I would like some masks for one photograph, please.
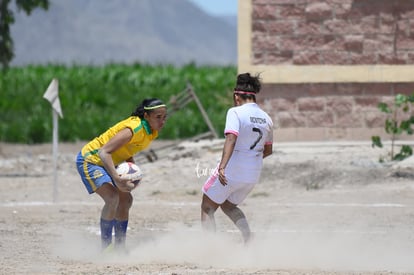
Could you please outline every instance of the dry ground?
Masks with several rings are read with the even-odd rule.
[[[414,274],[414,186],[412,169],[379,164],[378,157],[386,152],[372,149],[368,143],[291,143],[275,144],[273,155],[266,159],[261,181],[242,205],[255,233],[254,241],[246,247],[241,244],[241,237],[234,227],[221,212],[217,213],[217,234],[207,235],[200,230],[200,188],[220,156],[223,139],[195,142],[184,142],[167,149],[160,148],[166,144],[158,142],[153,147],[159,159],[151,164],[142,155],[137,157],[146,176],[140,187],[133,191],[134,203],[131,213],[128,235],[129,255],[102,255],[99,251],[98,221],[102,203],[97,195],[88,195],[75,171],[74,158],[83,144],[59,144],[58,185],[54,194],[52,146],[48,144],[31,146],[0,143],[0,274],[284,274]]]

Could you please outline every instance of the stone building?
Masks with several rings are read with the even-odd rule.
[[[372,135],[380,135],[385,141],[387,137],[384,130],[385,116],[377,107],[379,102],[392,103],[396,94],[414,94],[414,0],[239,0],[238,21],[238,72],[260,73],[264,85],[257,99],[278,125],[277,134],[277,141],[332,141],[345,140],[370,141]]]

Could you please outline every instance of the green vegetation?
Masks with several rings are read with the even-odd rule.
[[[226,109],[232,105],[231,93],[237,73],[236,67],[213,67],[205,66],[199,67],[192,64],[181,67],[177,67],[166,65],[126,65],[113,64],[102,67],[82,66],[61,66],[57,65],[41,66],[31,66],[20,68],[11,68],[0,75],[0,141],[20,143],[43,143],[52,141],[52,113],[50,103],[44,99],[43,95],[53,78],[57,78],[59,82],[59,95],[64,117],[59,120],[59,141],[66,141],[89,140],[108,128],[118,121],[130,115],[135,108],[144,98],[157,97],[168,103],[171,97],[182,91],[186,88],[187,83],[191,83],[196,93],[207,112],[217,132],[220,133],[224,128]],[[195,103],[191,102],[183,109],[171,115],[160,135],[160,139],[176,139],[189,137],[209,131]]]
[[[399,152],[395,154],[395,142],[398,136],[404,133],[411,135],[413,134],[413,130],[411,127],[414,123],[414,116],[412,115],[408,117],[407,115],[412,111],[412,107],[414,102],[414,95],[409,96],[401,94],[397,94],[394,99],[394,103],[391,107],[387,104],[382,102],[378,104],[378,109],[382,112],[387,114],[384,128],[387,134],[389,134],[391,139],[391,149],[390,156],[391,160],[399,161],[411,156],[413,152],[411,146],[407,145],[402,145]],[[372,136],[372,147],[378,147],[383,148],[383,145],[380,136]],[[384,159],[380,157],[380,162],[384,162]],[[404,119],[404,115],[409,118]]]

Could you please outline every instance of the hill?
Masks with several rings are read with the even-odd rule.
[[[15,46],[15,57],[12,62],[11,66],[18,66],[30,64],[83,64],[100,65],[113,62],[130,64],[135,63],[183,65],[192,62],[202,65],[234,65],[237,61],[237,33],[236,18],[216,17],[208,15],[190,1],[184,0],[137,0],[51,0],[49,10],[45,11],[37,8],[29,17],[22,12],[15,12],[16,22],[10,27]]]

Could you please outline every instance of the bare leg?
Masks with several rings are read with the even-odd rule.
[[[113,220],[115,217],[117,211],[119,200],[118,189],[111,184],[109,183],[103,185],[95,191],[104,201],[104,206],[101,212],[101,218],[107,220]]]
[[[116,211],[114,228],[115,230],[115,247],[121,250],[125,250],[125,245],[127,229],[129,216],[129,211],[132,205],[133,199],[131,193],[127,192],[119,192],[119,203]]]
[[[102,208],[101,215],[100,223],[101,235],[102,248],[104,249],[109,246],[112,242],[112,232],[114,224],[114,221],[119,201],[118,191],[113,185],[108,183],[103,185],[97,189],[96,193],[104,200],[104,207]]]
[[[241,231],[244,242],[246,243],[250,240],[251,234],[251,232],[246,218],[244,214],[241,209],[236,206],[238,205],[233,204],[230,202],[226,200],[221,206],[221,208],[226,215],[230,218],[240,231]]]
[[[216,228],[214,214],[217,209],[219,205],[217,204],[204,194],[203,193],[201,208],[201,219],[202,227],[203,229],[208,231],[215,232]]]
[[[129,218],[129,211],[131,207],[133,202],[133,198],[131,193],[129,192],[119,192],[119,202],[116,211],[115,219],[120,220],[128,220]]]

